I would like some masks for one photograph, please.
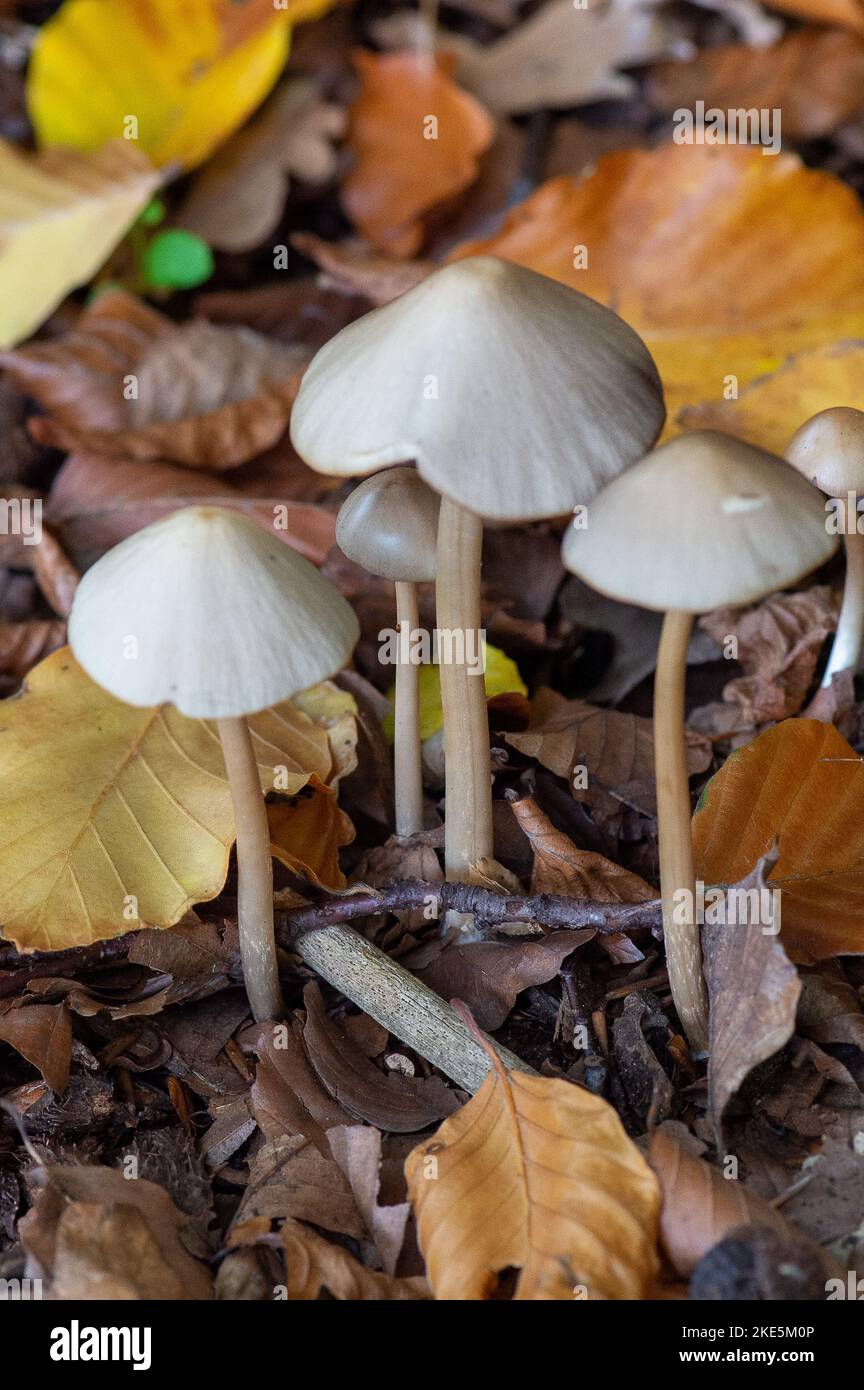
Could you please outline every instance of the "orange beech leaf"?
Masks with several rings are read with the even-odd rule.
[[[431,57],[414,51],[379,55],[359,49],[353,57],[361,78],[361,90],[351,110],[348,141],[356,164],[343,183],[342,196],[347,213],[372,246],[406,258],[418,252],[425,236],[424,217],[439,205],[465,190],[478,175],[478,160],[494,139],[494,122],[476,98],[462,92],[450,78],[456,61],[452,56]]]
[[[437,1300],[482,1300],[494,1297],[498,1275],[513,1268],[520,1270],[514,1300],[645,1299],[657,1273],[656,1235],[659,1204],[658,1182],[607,1101],[569,1082],[507,1071],[493,1056],[493,1066],[479,1092],[408,1155],[406,1175],[429,1282]]]
[[[339,808],[336,793],[313,775],[306,787],[291,800],[268,803],[267,809],[273,855],[290,869],[310,877],[312,881],[330,889],[344,889],[346,880],[339,864],[339,850],[354,839],[354,828],[348,816]]]
[[[732,754],[704,791],[692,823],[696,876],[707,885],[731,885],[743,880],[776,843],[780,853],[769,879],[770,887],[781,890],[782,941],[791,958],[806,963],[844,953],[864,953],[864,764],[834,726],[813,720],[785,720]]]
[[[826,25],[835,24],[864,33],[864,4],[859,0],[768,0],[770,7],[791,15]]]
[[[828,173],[805,168],[794,154],[768,155],[744,145],[679,145],[671,142],[652,150],[626,150],[607,155],[586,176],[553,178],[512,211],[497,235],[457,247],[454,257],[488,253],[521,263],[563,282],[612,307],[642,335],[656,358],[666,391],[670,420],[687,404],[707,399],[722,400],[727,375],[736,376],[739,387],[776,368],[792,353],[864,334],[864,212],[853,190]]]

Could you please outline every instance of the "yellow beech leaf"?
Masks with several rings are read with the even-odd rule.
[[[508,1072],[494,1056],[493,1067],[477,1094],[409,1155],[405,1168],[429,1282],[437,1300],[484,1300],[494,1296],[498,1275],[513,1267],[520,1271],[514,1295],[515,1300],[645,1299],[659,1266],[656,1249],[660,1200],[658,1182],[609,1103],[569,1082]]]
[[[792,436],[800,425],[814,414],[835,405],[851,406],[864,410],[864,340],[850,340],[794,355],[775,372],[756,379],[742,390],[738,399],[712,401],[686,408],[681,412],[680,423],[686,427],[717,429],[783,455]]]
[[[119,140],[92,155],[79,155],[71,151],[49,151],[31,158],[0,139],[0,349],[15,345],[38,327],[69,291],[90,280],[123,236],[160,183],[160,177],[140,151]]]
[[[323,14],[332,0],[291,0],[277,5],[271,0],[99,0],[70,0],[40,29],[31,60],[27,91],[29,110],[39,143],[92,151],[118,135],[134,141],[159,165],[177,161],[189,168],[199,164],[254,111],[276,82],[287,58],[292,21]]]
[[[484,686],[487,699],[509,693],[527,694],[527,690],[515,662],[499,649],[485,642],[483,646],[485,658]],[[421,741],[429,738],[444,725],[438,665],[426,664],[420,667],[419,678],[419,716]],[[394,717],[392,713],[386,717],[383,725],[386,736],[392,741],[393,735]],[[395,697],[395,685],[387,693],[392,705]]]
[[[780,891],[781,937],[790,957],[805,963],[844,953],[864,953],[864,764],[834,726],[813,720],[785,720],[732,754],[704,791],[692,822],[696,876],[707,885],[731,885],[744,879],[776,842],[780,854],[768,883]],[[728,931],[759,930],[758,926],[729,925]]]
[[[4,702],[0,741],[0,924],[4,936],[23,948],[58,949],[111,937],[141,925],[171,927],[195,903],[214,898],[224,884],[235,825],[216,723],[187,719],[170,706],[146,710],[125,705],[91,682],[65,647],[34,668],[20,697]],[[321,784],[330,777],[333,763],[327,730],[288,702],[249,718],[263,786],[295,797],[315,775]],[[332,806],[320,825],[338,841],[345,825]],[[318,846],[313,870],[329,873],[335,847]],[[293,848],[287,826],[281,824],[275,849],[281,859]],[[309,831],[300,817],[300,842],[294,863],[300,862]]]
[[[336,793],[313,774],[306,785],[289,801],[268,802],[267,808],[273,855],[288,868],[310,877],[312,881],[328,889],[340,889],[346,886],[347,881],[339,865],[339,849],[354,840],[354,828],[348,816],[339,808]]]
[[[790,354],[864,334],[864,211],[852,189],[828,173],[807,168],[792,154],[767,155],[746,145],[679,145],[669,142],[653,150],[625,150],[604,156],[592,171],[580,177],[561,176],[546,183],[510,213],[501,230],[488,239],[461,245],[452,255],[492,254],[529,266],[612,307],[642,335],[656,359],[666,393],[670,424],[684,405],[705,400],[722,400],[728,377],[736,376],[738,388],[779,367]]]

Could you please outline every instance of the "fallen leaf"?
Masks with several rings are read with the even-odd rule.
[[[360,1240],[367,1232],[347,1177],[332,1157],[323,1155],[314,1145],[301,1136],[283,1135],[259,1148],[250,1167],[248,1181],[237,1217],[239,1223],[257,1217],[264,1217],[271,1221],[285,1218],[310,1221],[317,1227]]]
[[[82,570],[128,535],[182,507],[206,501],[220,502],[248,514],[315,564],[321,565],[335,543],[335,514],[315,504],[293,501],[277,467],[272,478],[258,461],[232,470],[229,478],[166,463],[133,461],[94,454],[76,454],[69,457],[56,477],[45,513],[64,547]]]
[[[669,112],[684,108],[695,109],[696,101],[704,101],[705,108],[736,109],[781,109],[783,136],[790,141],[826,137],[864,105],[864,39],[838,29],[807,27],[786,34],[777,44],[758,48],[745,43],[707,47],[686,62],[668,62],[655,65],[650,72],[649,95],[652,105]]]
[[[785,720],[732,754],[706,787],[692,822],[696,876],[707,885],[734,885],[747,876],[759,860],[777,845],[780,853],[767,886],[781,890],[782,941],[791,959],[807,963],[840,954],[864,953],[864,924],[860,908],[864,876],[864,857],[857,830],[864,822],[864,766],[857,754],[833,726],[809,719]]]
[[[0,346],[5,349],[29,336],[71,290],[89,281],[105,261],[158,186],[159,176],[133,146],[119,140],[92,154],[80,155],[65,149],[29,157],[4,141],[0,141]]]
[[[321,285],[316,277],[267,283],[242,290],[209,291],[198,296],[195,303],[196,311],[214,323],[237,323],[276,340],[305,346],[311,356],[343,327],[368,310],[368,303],[359,296]]]
[[[170,1300],[209,1299],[213,1285],[207,1267],[188,1254],[182,1238],[192,1221],[177,1209],[164,1189],[147,1180],[127,1177],[121,1170],[108,1167],[58,1164],[51,1167],[33,1208],[20,1222],[20,1236],[27,1253],[37,1264],[54,1300]]]
[[[679,1276],[688,1279],[704,1254],[733,1229],[743,1225],[766,1226],[782,1235],[797,1234],[781,1214],[741,1182],[730,1180],[698,1156],[698,1141],[693,1152],[684,1145],[694,1143],[682,1125],[668,1123],[655,1129],[650,1140],[649,1161],[661,1184],[663,1200],[660,1216],[660,1236],[663,1247]],[[679,1132],[685,1143],[677,1141]]]
[[[311,1064],[302,1040],[303,1026],[295,1019],[277,1028],[261,1026],[248,1037],[248,1046],[256,1053],[258,1064],[251,1092],[254,1115],[266,1139],[273,1142],[285,1135],[300,1135],[314,1143],[325,1157],[332,1157],[326,1133],[335,1126],[354,1123],[355,1117],[327,1092]]]
[[[483,676],[485,693],[488,701],[497,696],[514,692],[526,696],[527,690],[515,662],[499,649],[487,642],[483,642],[483,654],[484,666]],[[425,741],[443,727],[443,710],[442,706],[439,667],[435,664],[423,664],[419,670],[419,730],[421,741]],[[393,735],[393,715],[384,720],[384,730],[391,742]],[[395,687],[391,687],[387,695],[393,705],[395,698]]]
[[[346,880],[339,863],[339,850],[354,840],[354,828],[346,814],[339,807],[336,794],[313,774],[305,787],[290,801],[268,802],[267,809],[271,840],[271,851],[277,859],[295,872],[303,874],[315,884],[328,889],[345,888]]]
[[[442,203],[465,190],[477,176],[479,158],[492,142],[495,126],[485,109],[472,97],[461,91],[452,80],[454,60],[415,52],[380,54],[359,50],[353,55],[362,87],[351,109],[348,144],[356,163],[342,184],[342,201],[348,216],[373,246],[401,257],[410,257],[421,248],[425,233],[424,220]]]
[[[372,254],[367,250],[327,242],[312,233],[304,232],[293,234],[292,243],[299,252],[312,260],[343,293],[362,295],[377,307],[388,303],[413,288],[435,270],[435,262],[423,260],[404,261],[392,256]]]
[[[626,99],[636,91],[634,80],[617,69],[649,63],[669,52],[670,38],[665,21],[651,2],[608,5],[595,0],[575,8],[571,0],[551,0],[505,35],[486,45],[445,33],[439,38],[440,49],[457,54],[457,80],[494,112],[516,115],[548,108],[568,108],[608,99]]]
[[[709,998],[709,1051],[708,1084],[710,1111],[716,1133],[721,1137],[724,1110],[751,1071],[786,1045],[794,1032],[801,985],[798,975],[775,931],[774,906],[769,897],[764,865],[761,859],[754,871],[733,890],[738,896],[727,898],[726,921],[709,921],[711,909],[706,906],[706,920],[701,932],[704,966]]]
[[[353,1045],[339,1021],[327,1016],[318,984],[311,983],[303,990],[307,1016],[304,1031],[304,1043],[313,1067],[329,1093],[353,1115],[389,1132],[410,1133],[426,1127],[451,1112],[458,1103],[452,1090],[438,1077],[412,1078],[393,1072],[383,1073]]]
[[[812,682],[823,642],[836,629],[838,605],[827,587],[817,586],[803,592],[772,594],[751,608],[721,608],[701,618],[698,624],[712,636],[722,650],[733,650],[745,674],[726,683],[722,699],[734,709],[735,729],[748,729],[785,719],[801,710]],[[705,732],[721,731],[697,709],[692,716],[692,723]]]
[[[422,1278],[396,1279],[386,1274],[366,1269],[343,1247],[327,1241],[299,1222],[285,1221],[277,1238],[269,1236],[269,1223],[255,1218],[229,1232],[228,1244],[233,1248],[254,1244],[259,1240],[268,1245],[281,1241],[286,1263],[286,1296],[289,1301],[317,1301],[325,1289],[332,1298],[342,1301],[392,1301],[425,1299],[427,1295]]]
[[[726,376],[734,374],[739,388],[779,366],[790,354],[864,334],[864,213],[853,191],[828,173],[807,168],[791,153],[766,158],[760,150],[740,145],[681,145],[670,142],[651,150],[629,150],[609,154],[582,178],[559,177],[546,183],[511,212],[496,235],[460,245],[453,258],[484,253],[512,260],[559,280],[615,309],[645,340],[660,369],[671,423],[686,404],[723,397]],[[808,230],[816,224],[822,231],[815,244]],[[573,255],[574,246],[587,248],[587,258]]]
[[[666,1049],[672,1035],[668,1020],[660,1010],[656,998],[649,992],[636,990],[625,998],[622,1012],[613,1022],[614,1056],[620,1080],[631,1108],[643,1125],[651,1126],[668,1118],[675,1104],[675,1089],[660,1062],[646,1034],[650,1032],[655,1043]]]
[[[219,327],[200,321],[178,326],[122,291],[102,295],[60,341],[34,345],[0,356],[1,362],[21,390],[33,396],[49,413],[30,426],[40,442],[60,448],[142,460],[163,460],[220,472],[251,460],[276,444],[285,430],[301,372],[309,357],[304,349],[286,347],[241,327]]]
[[[316,17],[328,7],[328,0],[294,0],[288,7],[275,9],[271,0],[258,0],[239,6],[228,0],[188,0],[180,11],[172,0],[70,0],[40,30],[32,54],[27,91],[30,114],[40,143],[91,151],[119,132],[127,132],[159,166],[177,161],[189,168],[201,162],[254,111],[275,83],[287,57],[292,21]]]
[[[568,1082],[507,1072],[496,1058],[479,1092],[408,1156],[406,1173],[429,1281],[437,1300],[487,1300],[494,1296],[498,1276],[513,1268],[520,1271],[513,1299],[572,1301],[575,1295],[595,1299],[644,1299],[657,1273],[656,1237],[660,1195],[656,1180],[608,1102]]]
[[[64,644],[66,639],[66,623],[50,620],[33,619],[18,623],[0,623],[0,672],[20,681],[37,663]]]
[[[655,814],[654,755],[652,720],[597,707],[580,700],[568,701],[550,689],[542,689],[533,697],[528,731],[521,734],[505,733],[505,741],[525,756],[533,758],[569,783],[574,799],[590,805],[605,818],[617,815],[626,804],[648,815]],[[705,770],[711,762],[711,746],[706,738],[688,731],[688,769],[691,775]],[[585,768],[587,787],[574,775],[579,768]]]
[[[171,926],[195,903],[215,897],[224,884],[235,827],[219,740],[213,723],[186,719],[171,707],[140,709],[123,704],[89,680],[65,647],[34,668],[22,697],[6,705],[0,747],[0,870],[0,915],[6,936],[20,947],[56,949],[118,935],[139,925]],[[283,767],[284,790],[297,793],[315,772],[325,782],[333,765],[327,732],[288,702],[250,718],[264,791],[272,789],[276,767]]]
[[[803,1036],[819,1044],[850,1044],[864,1051],[864,1013],[856,989],[840,974],[818,973],[807,971],[801,974],[801,991],[798,1004],[797,1031]]]
[[[678,423],[684,428],[717,429],[784,456],[792,435],[805,420],[838,402],[864,409],[864,392],[861,385],[864,362],[864,341],[851,337],[797,353],[781,363],[770,362],[771,369],[742,387],[737,399],[721,399],[718,391],[714,399],[688,405],[679,412]],[[860,334],[862,325],[856,323],[855,331]]]
[[[72,1050],[72,1034],[68,1010],[64,1004],[30,1004],[9,1009],[0,1014],[0,1039],[12,1047],[41,1072],[48,1086],[55,1092],[63,1092],[68,1084]]]
[[[218,152],[198,175],[176,217],[177,224],[200,235],[212,248],[239,254],[259,247],[273,231],[282,215],[292,176],[311,186],[327,183],[336,174],[338,158],[332,142],[344,134],[346,119],[341,107],[322,100],[317,82],[300,76],[279,87],[258,116]]]
[[[381,1182],[382,1137],[380,1131],[365,1125],[339,1126],[328,1133],[328,1138],[336,1161],[349,1183],[368,1236],[374,1245],[376,1253],[385,1272],[394,1276],[405,1239],[406,1226],[411,1213],[410,1205],[406,1202],[385,1205],[380,1202]]]
[[[498,1030],[510,1014],[521,990],[549,982],[559,974],[563,959],[595,936],[593,929],[557,931],[535,941],[484,942],[423,946],[401,959],[403,965],[444,999],[458,998],[467,1004],[480,1027],[487,1031]]]
[[[864,9],[859,0],[768,0],[771,8],[825,25],[834,24],[864,33]]]
[[[578,849],[568,837],[556,828],[532,797],[523,797],[511,803],[511,809],[535,852],[531,883],[531,894],[551,893],[601,902],[633,903],[656,899],[656,891],[643,879],[599,854]]]

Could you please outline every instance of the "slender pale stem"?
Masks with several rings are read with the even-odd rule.
[[[838,625],[826,670],[822,682],[823,687],[831,686],[833,674],[849,669],[855,673],[859,667],[864,636],[864,535],[854,532],[845,537],[847,565],[843,600]]]
[[[246,988],[255,1020],[261,1022],[283,1017],[284,1008],[279,981],[274,929],[273,878],[268,818],[250,733],[246,718],[219,719],[218,726],[233,804],[236,830],[238,881],[238,914],[240,949]]]
[[[410,644],[419,627],[419,619],[416,584],[396,581],[395,588],[400,659],[396,669],[394,739],[395,819],[397,835],[410,836],[423,829],[423,792],[419,722],[419,665],[410,659]]]
[[[444,725],[446,791],[445,856],[447,878],[470,882],[474,865],[492,856],[493,847],[490,752],[485,687],[482,670],[469,666],[468,657],[480,655],[480,576],[482,541],[482,520],[459,504],[445,497],[441,501],[438,536],[436,596],[440,659],[440,675]]]
[[[660,868],[664,931],[669,980],[674,1002],[692,1048],[699,1053],[708,1049],[708,1001],[702,969],[700,930],[695,918],[695,891],[691,831],[691,812],[685,727],[685,684],[687,651],[693,624],[693,615],[672,610],[664,618],[655,680],[654,715],[655,767],[657,788]]]

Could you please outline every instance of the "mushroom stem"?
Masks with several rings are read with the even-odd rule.
[[[419,626],[419,617],[416,584],[408,581],[396,581],[395,589],[400,658],[396,669],[395,688],[394,751],[395,813],[396,834],[400,836],[409,836],[423,830],[423,792],[419,722],[419,665],[410,659],[410,643]],[[403,650],[403,642],[407,638],[408,654]]]
[[[857,532],[846,534],[846,574],[843,600],[837,629],[822,683],[822,687],[831,687],[833,674],[849,669],[855,674],[859,666],[864,635],[864,535]]]
[[[438,533],[436,599],[441,691],[444,724],[446,796],[445,839],[446,876],[457,881],[471,881],[473,867],[493,854],[490,748],[483,667],[470,669],[468,657],[480,657],[480,576],[483,526],[480,518],[451,499],[442,496]]]
[[[661,636],[655,681],[654,710],[655,767],[657,791],[660,867],[664,933],[669,981],[675,1005],[692,1048],[699,1053],[706,1050],[708,1042],[708,1000],[702,970],[700,931],[695,918],[695,891],[691,831],[691,810],[685,726],[685,684],[687,651],[693,624],[692,614],[674,610],[665,614]]]
[[[238,917],[240,950],[246,989],[255,1020],[261,1022],[282,1018],[284,1008],[279,980],[274,930],[273,879],[269,824],[250,732],[245,717],[234,717],[217,720],[233,805],[236,830],[238,879]]]

